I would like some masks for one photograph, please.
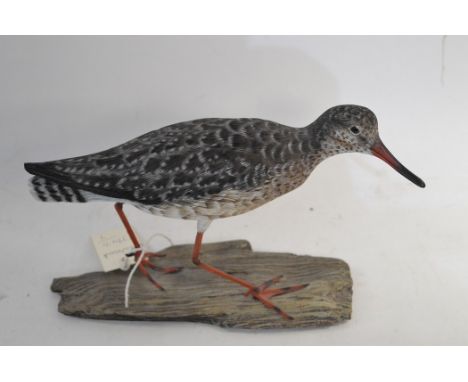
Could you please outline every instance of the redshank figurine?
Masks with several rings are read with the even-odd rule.
[[[73,158],[37,163],[25,163],[25,169],[35,176],[30,179],[31,192],[41,201],[70,202],[86,202],[96,200],[113,201],[118,214],[136,248],[141,247],[123,211],[123,203],[130,204],[152,214],[197,221],[197,231],[191,259],[198,267],[247,288],[246,293],[286,319],[293,318],[270,301],[273,297],[300,290],[308,285],[299,285],[273,289],[271,285],[279,281],[279,276],[258,286],[203,262],[200,257],[203,234],[214,219],[238,215],[252,210],[300,186],[320,162],[336,154],[358,152],[377,156],[419,187],[425,187],[424,182],[401,164],[384,145],[379,137],[377,119],[373,112],[365,107],[354,105],[340,105],[327,110],[314,122],[303,128],[294,128],[266,120],[246,118],[234,119],[208,118],[179,123],[150,132],[111,149],[97,153]],[[163,289],[146,268],[169,273],[178,272],[180,268],[160,268],[149,259],[158,254],[146,254],[138,269],[157,287]]]

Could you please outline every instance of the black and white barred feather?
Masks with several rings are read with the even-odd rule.
[[[30,190],[32,195],[37,199],[44,202],[87,202],[86,198],[81,191],[76,188],[68,187],[39,176],[33,176],[29,181]]]

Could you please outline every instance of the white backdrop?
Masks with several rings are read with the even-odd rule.
[[[0,156],[1,192],[0,241],[3,248],[0,263],[0,344],[468,344],[467,219],[468,163],[466,156],[468,93],[468,37],[273,37],[0,37]],[[328,107],[345,102],[365,105],[378,114],[381,138],[400,161],[426,181],[427,189],[417,188],[378,159],[358,154],[336,156],[322,163],[300,189],[248,214],[215,222],[206,233],[206,241],[247,238],[256,250],[273,250],[342,258],[349,263],[354,281],[353,320],[327,329],[269,332],[228,330],[201,324],[176,323],[106,322],[65,317],[57,312],[58,296],[48,290],[53,278],[98,270],[100,266],[91,246],[90,234],[121,226],[110,203],[68,204],[37,203],[29,194],[23,162],[58,159],[106,149],[148,131],[174,122],[203,117],[260,117],[295,126],[306,126]],[[143,238],[158,230],[178,243],[192,242],[196,223],[156,217],[128,208],[130,218]]]

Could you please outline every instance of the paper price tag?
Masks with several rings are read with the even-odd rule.
[[[107,272],[118,269],[127,270],[131,265],[135,263],[134,257],[125,256],[135,248],[124,228],[121,229],[115,229],[94,235],[91,238],[98,257],[102,265],[104,272]]]

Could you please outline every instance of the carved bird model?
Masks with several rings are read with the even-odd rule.
[[[314,122],[304,128],[294,128],[266,120],[249,118],[232,119],[210,118],[178,123],[150,132],[113,148],[93,154],[66,159],[36,163],[25,163],[25,170],[34,175],[30,180],[31,191],[40,201],[63,202],[86,202],[96,200],[112,201],[135,247],[141,246],[123,211],[123,204],[129,204],[152,214],[197,221],[197,232],[193,249],[192,261],[200,268],[238,284],[247,289],[246,293],[287,320],[293,318],[270,301],[272,297],[300,290],[308,285],[298,285],[282,288],[271,288],[272,284],[279,282],[280,276],[258,286],[205,263],[199,258],[203,234],[214,219],[230,217],[250,211],[302,185],[317,165],[324,160],[337,154],[357,152],[377,156],[419,187],[425,187],[424,182],[401,164],[384,145],[379,137],[377,118],[369,108],[355,105],[340,105],[327,110]],[[179,271],[177,267],[161,268],[150,260],[158,254],[148,253],[140,263],[139,270],[157,287],[164,290],[146,268],[171,273]]]

